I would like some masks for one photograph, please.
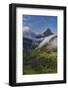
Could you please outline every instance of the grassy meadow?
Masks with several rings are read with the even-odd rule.
[[[46,74],[51,73],[49,74],[53,73],[57,73],[57,51],[53,50],[42,50],[40,49],[36,50],[34,49],[30,52],[32,53],[25,53],[24,51],[23,60],[23,73],[24,75],[35,74]]]

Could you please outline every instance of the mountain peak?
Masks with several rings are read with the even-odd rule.
[[[52,32],[50,28],[47,28],[46,32]]]
[[[50,28],[46,28],[48,29],[44,32],[43,33],[44,38],[45,37],[51,35],[53,35],[53,33]]]

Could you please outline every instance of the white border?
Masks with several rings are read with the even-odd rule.
[[[59,80],[63,80],[63,27],[64,29],[63,24],[63,10],[59,11],[61,10],[53,10],[49,9],[51,10],[47,9],[43,10],[45,9],[38,9],[24,8],[17,8],[16,11],[16,83],[30,82],[43,81],[50,81]],[[58,20],[57,24],[58,36],[58,60],[57,58],[58,63],[58,67],[57,70],[58,68],[58,73],[56,74],[47,74],[33,75],[22,75],[22,70],[23,56],[22,48],[23,42],[22,37],[23,39],[23,35],[22,32],[23,34],[22,27],[23,29],[22,22],[22,17],[23,19],[22,15],[24,14],[35,15],[42,15],[46,16],[44,15],[53,16],[57,16],[57,20]]]

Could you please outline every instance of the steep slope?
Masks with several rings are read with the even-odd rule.
[[[53,39],[57,38],[57,35],[55,33],[54,35],[50,35],[50,36],[44,38],[44,40],[42,40],[38,46],[38,47],[35,48],[37,49],[41,48],[49,43],[49,41],[51,41],[51,45],[54,47],[55,46],[56,48],[57,44],[56,46],[56,40]]]

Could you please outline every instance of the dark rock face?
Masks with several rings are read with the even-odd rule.
[[[29,54],[31,52],[32,46],[32,40],[25,38],[23,38],[23,48],[24,54],[28,54],[27,53]]]
[[[49,36],[55,34],[53,33],[52,32],[50,28],[49,27],[46,31],[41,34],[39,34],[35,37],[38,38],[40,38]]]
[[[35,37],[37,38],[42,38],[42,35],[40,34]]]
[[[50,31],[52,30],[48,28],[43,34],[43,37],[46,37],[50,35],[53,35],[52,31]]]

